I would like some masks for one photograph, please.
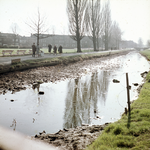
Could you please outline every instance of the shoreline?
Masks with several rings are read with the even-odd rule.
[[[94,150],[101,149],[134,149],[138,150],[145,149],[149,149],[150,135],[150,99],[149,97],[150,93],[149,88],[150,90],[150,70],[145,77],[144,75],[144,82],[143,86],[139,86],[140,88],[140,93],[138,97],[131,105],[131,112],[126,115],[123,115],[119,121],[118,119],[118,121],[108,125],[100,136],[90,145],[85,149],[87,150],[91,150],[96,149]],[[146,60],[150,60],[150,51],[146,50],[139,53],[141,53],[149,59]]]
[[[46,133],[45,131],[42,132],[37,135],[37,133],[35,136],[31,136],[31,139],[38,140],[42,141],[56,147],[57,148],[64,150],[71,150],[80,149],[84,149],[91,144],[101,135],[105,128],[106,127],[110,124],[112,124],[115,122],[109,122],[111,123],[106,123],[102,125],[85,125],[79,126],[75,128],[72,128],[60,130],[57,132],[53,134]],[[144,80],[144,83],[140,84],[139,85],[136,90],[137,90],[138,96],[139,98],[140,90],[141,90],[143,86],[146,81],[146,78],[147,72],[144,72],[142,76]],[[128,115],[127,114],[126,110],[121,116],[126,115]],[[137,99],[132,101],[131,104],[135,102],[138,98]]]
[[[73,150],[84,149],[94,141],[98,138],[104,129],[109,123],[105,123],[104,125],[91,125],[93,126],[87,125],[83,125],[79,127],[67,129],[60,130],[56,133],[52,134],[46,134],[46,132],[44,131],[38,135],[32,136],[31,139],[39,140],[49,144],[58,148],[62,150]]]

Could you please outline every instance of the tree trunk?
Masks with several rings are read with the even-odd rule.
[[[16,33],[14,36],[14,47],[16,44]]]
[[[37,45],[39,45],[39,33],[37,36]]]
[[[92,21],[93,35],[93,43],[94,51],[96,51],[96,43],[95,30],[95,21],[94,16],[94,12],[93,8],[94,10],[93,5],[93,0],[92,1]]]
[[[93,43],[94,51],[96,51],[96,37],[94,35],[93,39]]]
[[[81,49],[80,40],[77,40],[77,52],[82,52]]]
[[[106,32],[105,39],[105,50],[108,50],[108,36]]]
[[[97,41],[96,45],[97,43],[97,50],[99,50],[99,39],[98,38],[96,39]]]
[[[38,27],[37,38],[37,46],[39,46],[39,25],[38,23]]]
[[[80,38],[79,26],[78,17],[78,0],[76,0],[76,22],[77,28],[76,32],[77,42],[77,52],[81,52]]]
[[[119,39],[118,41],[118,51],[119,49]]]

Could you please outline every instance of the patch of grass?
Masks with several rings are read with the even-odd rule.
[[[148,50],[140,51],[140,53],[145,56],[146,56],[149,61],[150,59],[150,49],[146,49]]]
[[[2,50],[13,50],[15,51],[11,54],[13,55],[17,55],[17,50],[26,50],[26,53],[24,54],[29,54],[29,50],[31,50],[31,48],[21,49],[13,48],[15,49],[11,48],[0,48],[0,56],[2,56]],[[63,53],[75,53],[78,51],[75,49],[63,49]],[[48,48],[43,48],[39,49],[41,50],[45,53],[49,53],[48,50]],[[94,50],[90,50],[86,49],[88,50],[82,50],[82,52],[91,52]],[[8,56],[9,56],[9,53],[4,54]],[[52,51],[53,53],[53,48]],[[58,51],[57,52],[58,54]],[[30,55],[31,55],[31,54],[30,53]]]
[[[122,126],[118,125],[117,127],[116,125],[113,131],[114,134],[117,135],[125,133],[124,132],[124,128],[123,130],[124,126]]]
[[[5,50],[14,50],[12,54],[13,55],[17,55],[17,50],[26,50],[26,53],[24,54],[29,54],[29,50],[31,49],[27,48],[29,49],[24,49],[10,48],[0,48],[0,56],[2,56],[2,51]],[[10,56],[9,53],[5,53],[6,56]]]
[[[145,117],[149,119],[150,117],[150,110],[148,109],[144,109],[140,114],[141,117]]]
[[[130,148],[134,147],[134,138],[133,138],[130,136],[119,136],[121,135],[117,136],[117,138],[115,142],[116,148],[118,147],[119,148]]]
[[[101,135],[104,135],[99,137],[98,138],[97,140],[93,142],[93,144],[88,147],[87,150],[108,150],[112,149],[110,150],[122,149],[126,149],[134,147],[134,138],[130,137],[132,136],[124,135],[126,136],[118,135],[114,135],[113,133],[113,135],[109,133],[105,133],[105,132]]]
[[[149,83],[150,77],[150,71],[147,76],[146,81],[140,92],[139,98],[131,104],[131,112],[129,116],[123,115],[121,119],[114,123],[109,124],[105,129],[101,135],[89,146],[85,149],[88,150],[118,150],[116,149],[126,150],[130,149],[131,150],[146,150],[150,149],[150,81]],[[142,51],[142,53],[146,54],[147,57],[147,54],[150,60],[150,51],[145,51],[147,52]]]
[[[108,133],[114,129],[115,128],[115,124],[111,124],[105,128],[105,132]]]
[[[85,55],[81,53],[78,55],[69,56],[59,57],[48,58],[42,59],[36,59],[23,61],[26,63],[33,64],[39,63],[37,64],[44,63],[48,62],[46,63],[50,62],[49,63],[51,62],[58,61],[62,62],[63,61],[77,60],[81,60],[87,58],[87,60],[90,56],[92,58],[94,56],[101,56],[102,54],[101,53],[91,54],[89,54]],[[106,53],[105,55],[107,55]]]

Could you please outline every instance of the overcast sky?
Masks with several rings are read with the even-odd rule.
[[[28,22],[30,17],[31,18],[36,14],[37,10],[38,6],[41,12],[46,16],[47,16],[47,24],[48,24],[50,28],[49,32],[50,34],[54,30],[56,34],[67,34],[68,32],[68,24],[67,20],[68,20],[66,12],[66,0],[0,0],[0,32],[5,33],[12,33],[12,29],[11,28],[14,23],[16,23],[19,29],[17,34],[24,35],[30,35],[30,31],[29,27],[24,22]],[[111,9],[112,19],[118,22],[120,27],[124,33],[123,36],[123,40],[132,40],[136,42],[137,42],[140,37],[142,38],[144,43],[146,43],[149,38],[150,40],[150,0],[110,0],[110,5]],[[106,1],[107,0],[102,0],[102,2]]]

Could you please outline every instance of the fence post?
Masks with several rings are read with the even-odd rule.
[[[128,111],[130,115],[130,99],[129,86],[128,73],[126,73],[126,78],[127,90],[127,95],[128,103],[127,101],[128,105]]]

